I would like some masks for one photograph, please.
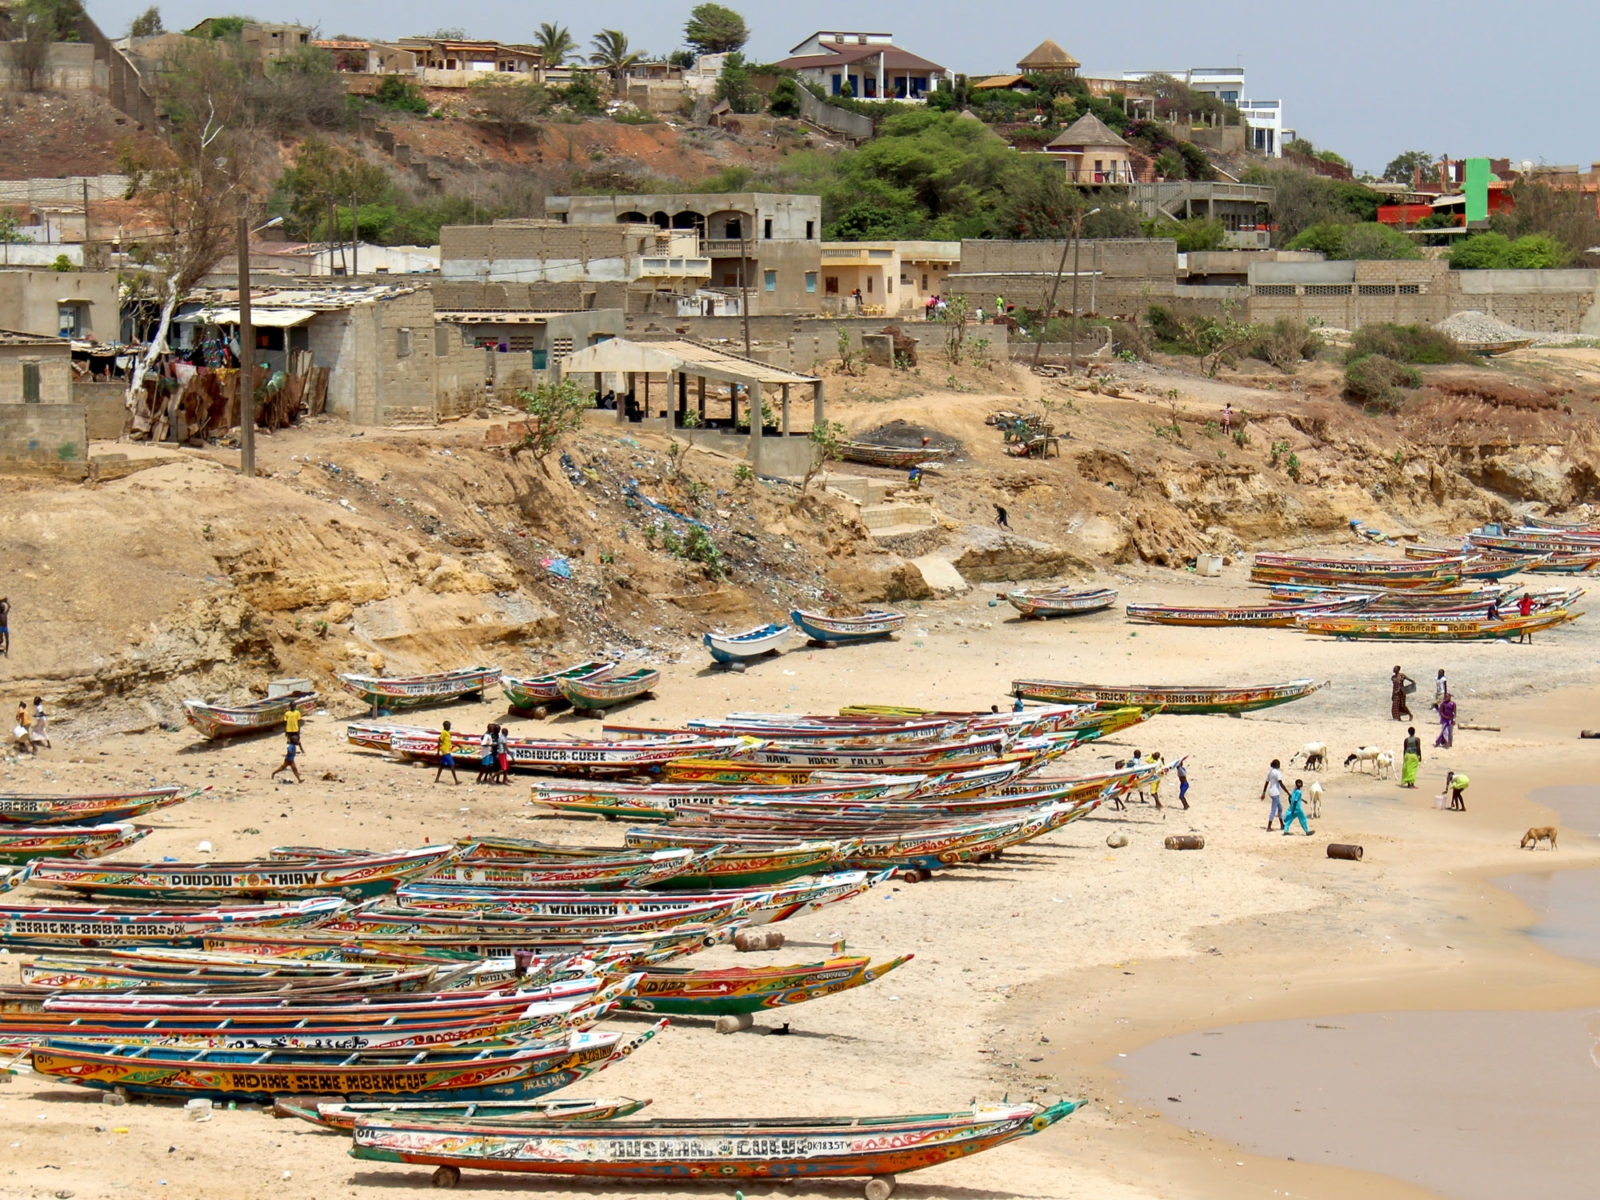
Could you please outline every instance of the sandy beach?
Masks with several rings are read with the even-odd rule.
[[[1018,621],[992,585],[955,600],[915,604],[897,641],[834,650],[796,649],[735,674],[708,670],[698,646],[667,667],[656,700],[625,710],[629,722],[665,724],[727,710],[825,712],[855,701],[966,709],[1004,703],[1009,680],[1024,676],[1120,683],[1267,682],[1314,676],[1331,684],[1304,701],[1239,718],[1163,716],[1068,756],[1063,772],[1099,769],[1136,748],[1189,758],[1192,810],[1101,812],[990,864],[899,883],[782,927],[790,943],[767,961],[814,961],[841,934],[852,952],[917,957],[875,985],[785,1011],[790,1036],[771,1036],[773,1020],[729,1037],[687,1018],[628,1061],[579,1085],[572,1094],[652,1097],[651,1116],[943,1112],[981,1099],[1083,1097],[1091,1102],[1057,1127],[991,1153],[901,1178],[898,1195],[931,1199],[1344,1196],[1358,1183],[1372,1196],[1512,1194],[1542,1174],[1513,1140],[1476,1138],[1441,1097],[1490,1120],[1484,1101],[1541,1079],[1565,1096],[1595,1086],[1589,1010],[1600,1009],[1600,968],[1556,953],[1526,934],[1535,914],[1490,879],[1525,871],[1600,866],[1600,842],[1576,828],[1555,853],[1518,850],[1522,830],[1559,819],[1528,796],[1537,787],[1592,783],[1598,743],[1576,739],[1596,708],[1600,630],[1591,617],[1524,645],[1341,644],[1285,631],[1178,629],[1127,624],[1118,611],[1051,623]],[[620,843],[621,827],[536,816],[525,787],[456,787],[343,741],[356,702],[341,695],[307,725],[302,785],[270,782],[281,738],[207,745],[188,728],[89,738],[62,712],[54,750],[0,768],[4,791],[82,791],[165,780],[212,785],[205,797],[156,815],[158,831],[126,857],[245,858],[286,842],[394,848],[476,832]],[[352,1162],[341,1138],[244,1110],[191,1125],[175,1103],[102,1107],[97,1093],[24,1077],[0,1089],[0,1193],[22,1197],[373,1197],[427,1184],[427,1169]],[[1309,740],[1330,743],[1323,813],[1311,838],[1267,833],[1259,795],[1268,760],[1287,757]],[[1341,769],[1344,754],[1367,743],[1397,752],[1405,728],[1389,719],[1387,673],[1397,661],[1420,685],[1413,709],[1427,751],[1417,790]],[[1097,575],[1129,601],[1217,604],[1252,596],[1237,565],[1215,580],[1150,567]],[[1395,1129],[1364,1132],[1390,1110],[1372,1105],[1358,1124],[1343,1110],[1365,1094],[1408,1106],[1404,1142],[1454,1164],[1457,1176],[1398,1165]],[[1428,682],[1442,665],[1456,688],[1465,725],[1452,751],[1433,751]],[[462,1186],[480,1194],[625,1195],[630,1189],[469,1173]],[[859,1196],[856,1182],[745,1186],[746,1196]],[[1190,1069],[1199,1042],[1233,1044],[1231,1086]],[[1588,1132],[1547,1122],[1540,1154],[1571,1165]],[[1447,766],[1472,775],[1465,815],[1432,807]],[[501,700],[428,711],[470,731],[505,715]],[[1283,1103],[1319,1087],[1324,1117],[1308,1132],[1282,1114]],[[1453,1054],[1459,1072],[1416,1094],[1388,1087]],[[510,725],[585,736],[600,724],[568,715]],[[731,1186],[649,1187],[659,1197],[732,1195]],[[1166,852],[1162,836],[1202,832],[1203,852]],[[1329,840],[1364,845],[1361,863],[1327,860]],[[1312,1037],[1323,1018],[1360,1015],[1333,1039]],[[752,958],[721,947],[695,961],[731,963]],[[1233,1028],[1261,1023],[1284,1031],[1273,1041]],[[1412,1021],[1429,1032],[1387,1052]],[[1105,837],[1120,828],[1130,844],[1113,851]],[[1294,1153],[1305,1142],[1339,1153]]]

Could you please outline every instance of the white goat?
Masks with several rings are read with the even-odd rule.
[[[1364,771],[1367,764],[1372,764],[1375,773],[1379,756],[1384,752],[1374,746],[1364,746],[1348,755],[1344,762],[1344,766],[1348,770]]]
[[[1291,765],[1299,758],[1304,758],[1304,766],[1307,771],[1319,771],[1325,768],[1328,755],[1328,745],[1323,742],[1308,742],[1288,760]]]

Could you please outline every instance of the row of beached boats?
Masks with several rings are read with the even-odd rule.
[[[996,1105],[945,1113],[808,1119],[629,1120],[645,1102],[624,1097],[556,1099],[553,1095],[647,1046],[665,1022],[627,1034],[602,1027],[615,1014],[730,1016],[769,1011],[870,985],[910,959],[836,955],[823,961],[731,969],[695,967],[692,956],[747,927],[780,922],[861,896],[890,879],[997,860],[1172,768],[1160,763],[1068,774],[1059,765],[1072,748],[1143,719],[1151,710],[1084,703],[980,714],[857,708],[826,717],[737,712],[664,730],[610,725],[605,741],[573,741],[532,795],[546,810],[634,820],[619,846],[561,845],[491,834],[382,854],[334,847],[283,846],[261,860],[192,863],[40,857],[11,872],[14,887],[77,894],[78,901],[0,905],[0,944],[22,956],[18,983],[0,990],[0,1045],[14,1056],[13,1069],[84,1086],[142,1095],[279,1102],[279,1111],[350,1136],[357,1157],[437,1165],[436,1182],[453,1183],[463,1167],[595,1176],[872,1177],[881,1196],[891,1176],[1045,1129],[1076,1105]],[[0,810],[32,828],[87,828],[104,816],[136,817],[191,798],[190,789],[113,796],[7,796]],[[409,743],[391,727],[385,749],[405,758]],[[353,725],[358,745],[378,737],[371,722]]]

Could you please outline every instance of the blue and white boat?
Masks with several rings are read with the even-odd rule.
[[[704,634],[703,640],[714,660],[725,664],[757,658],[780,649],[787,642],[792,628],[785,624],[770,623],[738,634],[716,631]]]
[[[823,613],[796,610],[791,613],[792,621],[810,640],[821,643],[848,643],[890,637],[902,628],[906,620],[905,614],[884,610],[871,610],[861,616],[851,617],[833,617]]]

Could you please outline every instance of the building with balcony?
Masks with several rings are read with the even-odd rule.
[[[1068,182],[1083,185],[1124,185],[1134,182],[1134,171],[1128,143],[1091,113],[1085,113],[1044,148],[1045,153],[1063,162]]]
[[[703,251],[697,229],[667,229],[648,224],[571,225],[555,220],[507,219],[488,225],[448,226],[441,228],[439,267],[442,280],[483,282],[500,281],[527,284],[621,284],[629,291],[678,295],[689,293],[712,279],[712,261]]]
[[[773,65],[780,70],[793,71],[804,82],[820,85],[831,95],[870,99],[921,101],[948,76],[946,68],[895,46],[891,33],[817,31],[791,50],[790,56]]]
[[[428,87],[464,88],[477,81],[496,75],[510,75],[527,81],[542,82],[543,59],[539,50],[534,46],[484,41],[435,37],[399,38],[395,45],[416,55],[419,82]]]
[[[617,226],[640,227],[647,234],[689,234],[699,237],[699,255],[709,261],[709,276],[701,280],[720,290],[738,289],[748,294],[751,315],[815,313],[819,303],[821,243],[820,197],[814,195],[681,193],[677,194],[547,197],[546,214],[551,220],[572,227],[573,231]]]
[[[1247,100],[1245,69],[1241,66],[1157,71],[1145,70],[1124,72],[1123,80],[1129,82],[1142,81],[1153,75],[1168,75],[1196,91],[1210,95],[1239,110],[1247,132],[1247,146],[1269,157],[1281,157],[1283,144],[1295,138],[1295,131],[1284,126],[1282,100]]]
[[[924,241],[885,241],[881,242],[826,242],[821,247],[822,287],[819,307],[825,315],[846,315],[923,317],[928,297],[942,294],[947,273],[959,269],[960,244],[956,242]]]

